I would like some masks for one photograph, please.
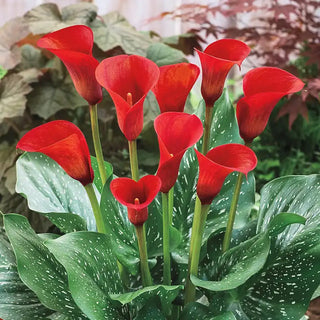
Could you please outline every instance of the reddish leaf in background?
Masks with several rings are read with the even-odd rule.
[[[38,40],[37,45],[42,48],[44,48],[56,55],[62,60],[69,72],[77,91],[84,99],[88,101],[89,105],[94,105],[102,101],[102,90],[95,77],[95,70],[99,63],[92,55],[93,39],[93,35],[92,31],[89,27],[82,25],[76,25],[59,30],[48,34]]]
[[[160,76],[158,82],[152,90],[156,97],[160,108],[161,113],[170,111],[183,112],[184,110],[185,102],[189,93],[198,77],[200,72],[199,68],[195,65],[190,63],[179,63],[160,67]]]
[[[250,148],[240,144],[225,144],[212,149],[205,156],[195,149],[199,164],[199,177],[197,185],[197,194],[202,204],[210,204],[222,188],[225,178],[232,172],[236,171],[244,173],[246,175],[257,166],[257,159],[255,153]]]
[[[270,67],[263,67],[251,70],[244,76],[243,83],[244,97],[238,101],[236,112],[237,116],[240,134],[245,141],[249,143],[256,137],[262,133],[266,126],[273,109],[280,99],[286,95],[300,91],[304,87],[304,83],[299,79],[290,73],[281,69]]]
[[[166,193],[172,188],[176,181],[181,160],[186,150],[197,142],[203,134],[203,127],[201,121],[197,116],[179,112],[167,112],[158,116],[154,121],[154,125],[158,138],[160,153],[160,158],[157,175],[162,181],[161,192]]]
[[[94,176],[93,170],[91,166],[91,162],[90,155],[87,143],[83,134],[77,126],[70,122],[62,120],[57,120],[46,123],[31,130],[24,135],[17,144],[17,149],[19,149],[30,152],[38,152],[43,153],[55,161],[65,170],[68,175],[82,183],[84,186],[93,182]]]
[[[116,109],[119,127],[125,136],[129,141],[135,140],[139,135],[143,128],[143,103],[147,94],[156,83],[159,77],[160,72],[158,67],[155,63],[148,59],[137,55],[120,55],[103,60],[97,68],[96,73],[96,77],[98,81],[109,93],[115,105]],[[132,106],[128,99],[128,94],[131,94],[132,100]]]
[[[288,114],[289,116],[289,129],[291,130],[293,124],[299,114],[307,120],[308,120],[308,111],[307,106],[303,103],[302,96],[300,95],[293,95],[289,100],[281,109],[278,114],[276,119],[280,119],[279,118]]]
[[[156,176],[151,175],[147,175],[142,178],[137,182],[129,178],[119,178],[115,179],[111,182],[110,187],[112,193],[117,200],[123,205],[127,206],[128,212],[128,217],[131,223],[135,225],[141,225],[147,220],[148,216],[148,210],[147,206],[152,202],[158,193],[160,189],[161,184],[161,180]]]
[[[206,107],[212,107],[217,99],[221,96],[227,75],[232,67],[236,64],[240,67],[243,60],[248,56],[250,49],[246,44],[238,40],[228,39],[223,39],[214,42],[207,47],[203,52],[196,50],[199,56],[202,68],[202,79],[201,92],[206,104]]]

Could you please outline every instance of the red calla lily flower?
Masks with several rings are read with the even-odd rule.
[[[110,185],[110,189],[115,198],[123,205],[127,206],[128,212],[128,217],[131,223],[135,225],[142,225],[147,220],[148,216],[148,206],[154,199],[158,193],[160,189],[161,184],[161,180],[156,176],[151,175],[147,175],[142,178],[137,182],[129,178],[118,178],[113,180]]]
[[[166,194],[172,188],[176,181],[181,160],[186,150],[197,142],[203,134],[203,127],[201,121],[197,116],[179,112],[167,112],[159,115],[154,121],[154,125],[158,138],[160,153],[160,160],[157,172],[157,176],[161,179],[162,185],[160,191]]]
[[[183,112],[184,110],[185,102],[190,91],[199,75],[200,71],[196,65],[189,63],[179,63],[160,67],[160,76],[158,82],[152,90],[156,97],[160,108],[161,113],[170,111]]]
[[[37,41],[37,45],[48,50],[60,58],[65,65],[73,81],[75,87],[78,92],[84,99],[88,101],[89,105],[94,105],[102,101],[102,90],[95,77],[95,70],[99,63],[92,55],[93,39],[93,34],[91,29],[84,25],[76,25],[53,32],[46,35]]]
[[[143,127],[143,103],[149,90],[155,85],[159,77],[159,69],[157,65],[149,59],[135,55],[120,55],[114,57],[108,58],[102,61],[96,70],[96,77],[98,81],[109,93],[115,105],[116,109],[119,127],[125,136],[129,141],[135,140],[141,132]]]
[[[197,193],[200,200],[203,205],[210,204],[222,188],[225,178],[231,173],[235,171],[241,172],[246,175],[256,167],[257,161],[256,155],[250,148],[240,144],[225,144],[211,149],[205,156],[195,149],[199,164],[199,177],[197,187]]]
[[[228,39],[223,39],[214,42],[207,47],[203,52],[196,50],[199,56],[202,67],[202,79],[201,92],[206,104],[206,107],[212,107],[217,99],[221,96],[227,75],[232,67],[236,64],[240,67],[243,60],[248,56],[250,49],[246,44],[238,40]]]
[[[91,161],[88,146],[84,136],[80,129],[77,126],[70,122],[62,120],[57,120],[46,123],[31,130],[24,135],[17,144],[17,149],[19,149],[30,152],[40,152],[46,155],[55,161],[65,170],[68,175],[77,180],[85,186],[88,184],[93,182],[94,176],[93,170],[91,166]]]
[[[253,139],[262,133],[266,126],[273,109],[280,99],[286,95],[300,91],[304,87],[304,83],[298,78],[286,71],[272,67],[262,67],[251,70],[244,76],[243,83],[244,97],[238,101],[236,113],[241,137],[248,143],[252,142]]]

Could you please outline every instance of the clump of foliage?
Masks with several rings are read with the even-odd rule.
[[[38,125],[57,118],[61,118],[74,121],[86,133],[90,133],[90,122],[87,112],[86,101],[77,94],[67,70],[57,57],[48,52],[37,47],[36,42],[43,34],[75,24],[83,24],[91,27],[94,33],[95,42],[94,47],[94,55],[100,60],[115,55],[124,53],[145,56],[157,63],[158,66],[187,61],[182,51],[175,49],[164,43],[164,39],[154,33],[139,32],[122,16],[115,11],[104,16],[98,16],[96,7],[89,3],[81,3],[72,5],[59,9],[57,5],[52,3],[45,3],[31,10],[22,17],[15,18],[1,27],[0,32],[1,49],[0,64],[0,209],[4,211],[27,211],[27,205],[20,197],[14,194],[16,177],[15,170],[15,161],[17,157],[15,146],[17,142],[25,132]],[[101,132],[104,150],[109,159],[115,159],[115,170],[118,174],[128,172],[126,144],[117,127],[112,103],[105,92],[105,99],[99,106],[99,118],[101,122]],[[155,97],[149,96],[147,102],[150,106],[147,110],[145,116],[146,128],[150,127],[150,122],[153,117],[155,108]],[[145,163],[152,166],[156,165],[153,153],[145,149]],[[171,46],[180,41],[179,37],[170,42]],[[45,231],[47,226],[38,225],[38,229]],[[38,218],[35,217],[33,226],[39,224]],[[89,140],[89,145],[92,150],[92,141]],[[150,136],[150,132],[146,131],[145,136]]]

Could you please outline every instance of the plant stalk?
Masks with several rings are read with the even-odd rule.
[[[91,204],[95,219],[97,227],[98,232],[106,234],[107,232],[107,230],[103,220],[101,212],[99,203],[96,196],[94,189],[92,184],[87,184],[85,187],[85,189],[87,193]]]
[[[163,281],[164,285],[171,285],[171,270],[170,251],[170,246],[169,225],[170,225],[168,208],[169,206],[168,198],[168,193],[162,193],[162,200],[163,222],[163,248],[164,262],[163,277]]]
[[[147,248],[146,241],[146,237],[144,225],[137,225],[139,226],[135,226],[136,233],[138,242],[140,258],[140,264],[142,279],[142,283],[144,287],[153,285],[152,284],[152,280],[151,275],[149,268],[148,261]]]
[[[174,186],[169,190],[168,195],[168,207],[169,221],[169,225],[172,226],[172,224],[173,220],[172,222],[173,210],[174,194]]]
[[[229,249],[230,245],[233,228],[236,212],[238,202],[241,188],[242,181],[244,174],[242,173],[238,173],[238,176],[234,191],[234,192],[230,208],[228,221],[227,224],[226,231],[224,236],[223,245],[222,251],[225,252]]]
[[[213,110],[213,107],[207,107],[206,105],[205,111],[205,115],[204,130],[202,146],[202,152],[205,156],[208,151],[209,147],[210,134],[212,121]]]
[[[202,205],[200,200],[197,196],[195,207],[194,217],[193,222],[191,239],[190,248],[188,268],[188,273],[186,282],[185,297],[185,305],[195,300],[195,296],[196,288],[192,283],[190,279],[190,275],[194,275],[197,276],[199,263],[202,240],[203,234],[208,212],[211,205]]]
[[[103,185],[105,185],[107,177],[107,173],[104,164],[104,159],[101,144],[99,131],[98,122],[97,108],[97,104],[95,105],[89,105],[91,124],[92,134],[95,152],[97,160],[100,175],[102,182]]]
[[[132,140],[134,141],[128,141],[129,149],[130,163],[132,178],[133,180],[138,181],[139,179],[138,159],[137,154],[137,145],[136,140]]]

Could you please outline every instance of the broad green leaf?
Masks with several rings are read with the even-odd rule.
[[[163,308],[166,305],[171,304],[172,302],[183,288],[183,285],[168,286],[162,285],[154,285],[156,286],[151,286],[132,292],[120,294],[115,294],[111,295],[111,299],[118,301],[124,305],[132,302],[136,305],[145,305],[146,301],[150,299],[151,297],[155,296],[160,298],[161,304]]]
[[[23,80],[23,77],[17,74],[11,74],[0,80],[0,123],[6,118],[11,118],[23,115],[26,105],[27,100],[25,96],[33,90],[28,84],[28,83]]]
[[[30,69],[35,69],[33,68],[39,69],[44,67],[47,61],[47,58],[43,55],[41,50],[40,49],[28,44],[21,46],[21,62],[18,67],[19,71]],[[42,74],[41,71],[40,74]]]
[[[102,181],[100,175],[98,164],[96,157],[91,156],[91,164],[94,171],[94,184],[97,188],[100,194],[101,192],[102,194],[103,186]],[[105,161],[104,163],[107,174],[107,181],[109,178],[113,173],[113,168],[111,164],[110,163]]]
[[[160,66],[179,63],[183,62],[187,62],[186,58],[182,52],[176,49],[172,48],[165,44],[161,43],[154,43],[149,46],[149,47],[147,51],[147,58],[153,61],[159,66]]]
[[[210,316],[210,311],[208,307],[200,303],[196,302],[192,302],[185,306],[180,317],[178,318],[181,320],[213,320],[214,318],[211,314]]]
[[[44,119],[47,119],[62,109],[75,109],[82,106],[86,106],[87,102],[78,94],[69,75],[56,74],[59,72],[50,70],[52,71],[47,72],[40,82],[33,85],[33,91],[28,96],[28,106],[32,114],[37,115]]]
[[[7,320],[18,320],[42,319],[53,312],[42,305],[33,291],[32,291],[20,280],[17,269],[15,256],[8,240],[3,231],[0,228],[0,304],[0,317]]]
[[[258,226],[257,227],[258,231],[264,231],[268,227],[268,223],[273,217],[281,212],[289,212],[298,214],[307,219],[305,226],[299,225],[293,225],[286,229],[278,238],[278,242],[277,243],[280,248],[286,247],[301,230],[311,227],[312,228],[316,225],[320,224],[319,214],[320,206],[320,175],[310,175],[308,176],[292,176],[282,177],[274,180],[265,185],[261,191],[260,209]]]
[[[193,215],[196,195],[196,187],[198,172],[198,164],[194,150],[188,150],[182,160],[177,182],[175,186],[174,206],[173,225],[183,234],[183,242],[173,255],[174,259],[180,263],[188,263],[187,258],[191,232]],[[210,148],[223,144],[230,143],[241,143],[241,139],[239,135],[234,109],[229,99],[226,90],[214,106]],[[210,236],[221,231],[226,227],[230,205],[238,173],[233,173],[227,177],[220,192],[213,201],[209,211],[203,239],[203,244],[207,241]],[[243,180],[237,210],[234,228],[238,229],[243,227],[249,220],[249,216],[251,209],[255,202],[255,182],[253,174],[249,172],[247,180]],[[204,105],[202,102],[199,107],[198,113],[203,121],[204,110],[203,112]],[[199,143],[198,148],[202,148]]]
[[[73,229],[82,230],[84,225],[82,220],[71,215],[67,215],[63,217],[62,213],[71,213],[76,214],[83,218],[86,223],[89,230],[95,230],[95,220],[89,200],[85,190],[81,184],[67,175],[63,169],[54,161],[45,155],[38,153],[25,153],[17,160],[17,178],[16,191],[24,196],[28,201],[28,205],[30,209],[47,215],[51,220],[56,222],[66,232],[72,230],[72,223],[77,222]],[[58,213],[57,217],[53,217],[54,213]],[[66,223],[65,229],[62,225]]]
[[[4,224],[6,232],[14,251],[17,261],[17,266],[20,278],[31,290],[35,292],[42,304],[51,309],[70,316],[71,319],[86,319],[74,302],[68,288],[67,275],[65,270],[49,251],[32,229],[26,218],[20,215],[14,214],[6,214],[4,217]]]
[[[112,303],[108,295],[121,292],[121,284],[115,256],[111,252],[109,239],[107,235],[91,232],[77,232],[65,235],[55,240],[48,240],[45,244],[54,255],[59,262],[64,266],[67,272],[70,291],[74,300],[83,312],[92,320],[109,319],[122,319],[120,309],[115,308]]]
[[[223,291],[235,289],[246,282],[250,277],[258,272],[264,265],[268,257],[270,246],[270,242],[268,233],[257,236],[240,244],[240,245],[229,250],[221,257],[220,266],[218,273],[220,279],[216,281],[208,281],[202,280],[192,275],[191,276],[191,280],[196,286],[213,291]]]
[[[267,261],[262,270],[250,279],[246,284],[235,290],[236,301],[232,298],[227,302],[243,319],[258,320],[262,318],[268,320],[278,319],[283,320],[291,320],[300,319],[306,311],[313,294],[320,284],[320,267],[318,263],[320,256],[320,218],[318,213],[320,209],[319,193],[320,185],[320,176],[316,175],[308,176],[291,176],[279,178],[267,184],[262,190],[261,196],[260,217],[258,227],[260,233],[270,230],[281,232],[272,243],[272,248]],[[282,212],[293,212],[307,219],[304,227],[304,219]],[[283,227],[289,220],[299,223],[287,226],[283,232]],[[215,304],[215,296],[211,298],[213,308]]]
[[[267,232],[268,230],[269,235],[277,235],[281,233],[285,230],[287,226],[297,223],[301,224],[305,224],[307,219],[302,216],[296,214],[288,213],[279,213],[278,215],[274,216],[274,217],[270,222],[268,225]]]
[[[42,215],[46,216],[49,220],[61,230],[61,232],[66,233],[78,231],[86,231],[87,229],[87,225],[85,220],[80,216],[76,214],[70,213],[64,213],[52,212],[50,213],[42,213]]]
[[[120,47],[128,54],[137,54],[142,56],[146,56],[147,49],[153,41],[148,34],[145,34],[136,30],[120,13],[116,12],[111,12],[101,18],[93,21],[90,25],[93,31],[94,35],[95,43],[104,51],[108,51],[116,47]]]
[[[133,318],[135,319],[133,320],[166,320],[166,319],[165,315],[161,312],[155,303],[151,303],[148,301],[144,307],[138,311],[137,316]]]
[[[88,24],[96,17],[96,13],[97,9],[93,4],[87,3],[78,3],[75,5],[70,5],[65,7],[60,11],[57,5],[53,3],[45,3],[32,9],[26,13],[24,17],[30,29],[33,34],[42,34],[47,33],[61,29],[72,25],[83,24]]]
[[[272,257],[260,274],[253,278],[251,282],[246,285],[246,294],[240,298],[240,302],[241,308],[248,318],[254,320],[260,320],[262,316],[267,320],[279,319],[280,320],[300,319],[306,311],[313,293],[320,283],[320,270],[318,262],[320,258],[320,227],[318,226],[312,230],[308,229],[301,233],[284,249],[276,257]],[[243,289],[240,288],[240,294]]]
[[[0,181],[4,175],[5,171],[13,165],[16,158],[16,149],[14,145],[11,145],[11,146],[6,143],[4,143],[0,145],[0,160],[1,164],[0,171]]]

